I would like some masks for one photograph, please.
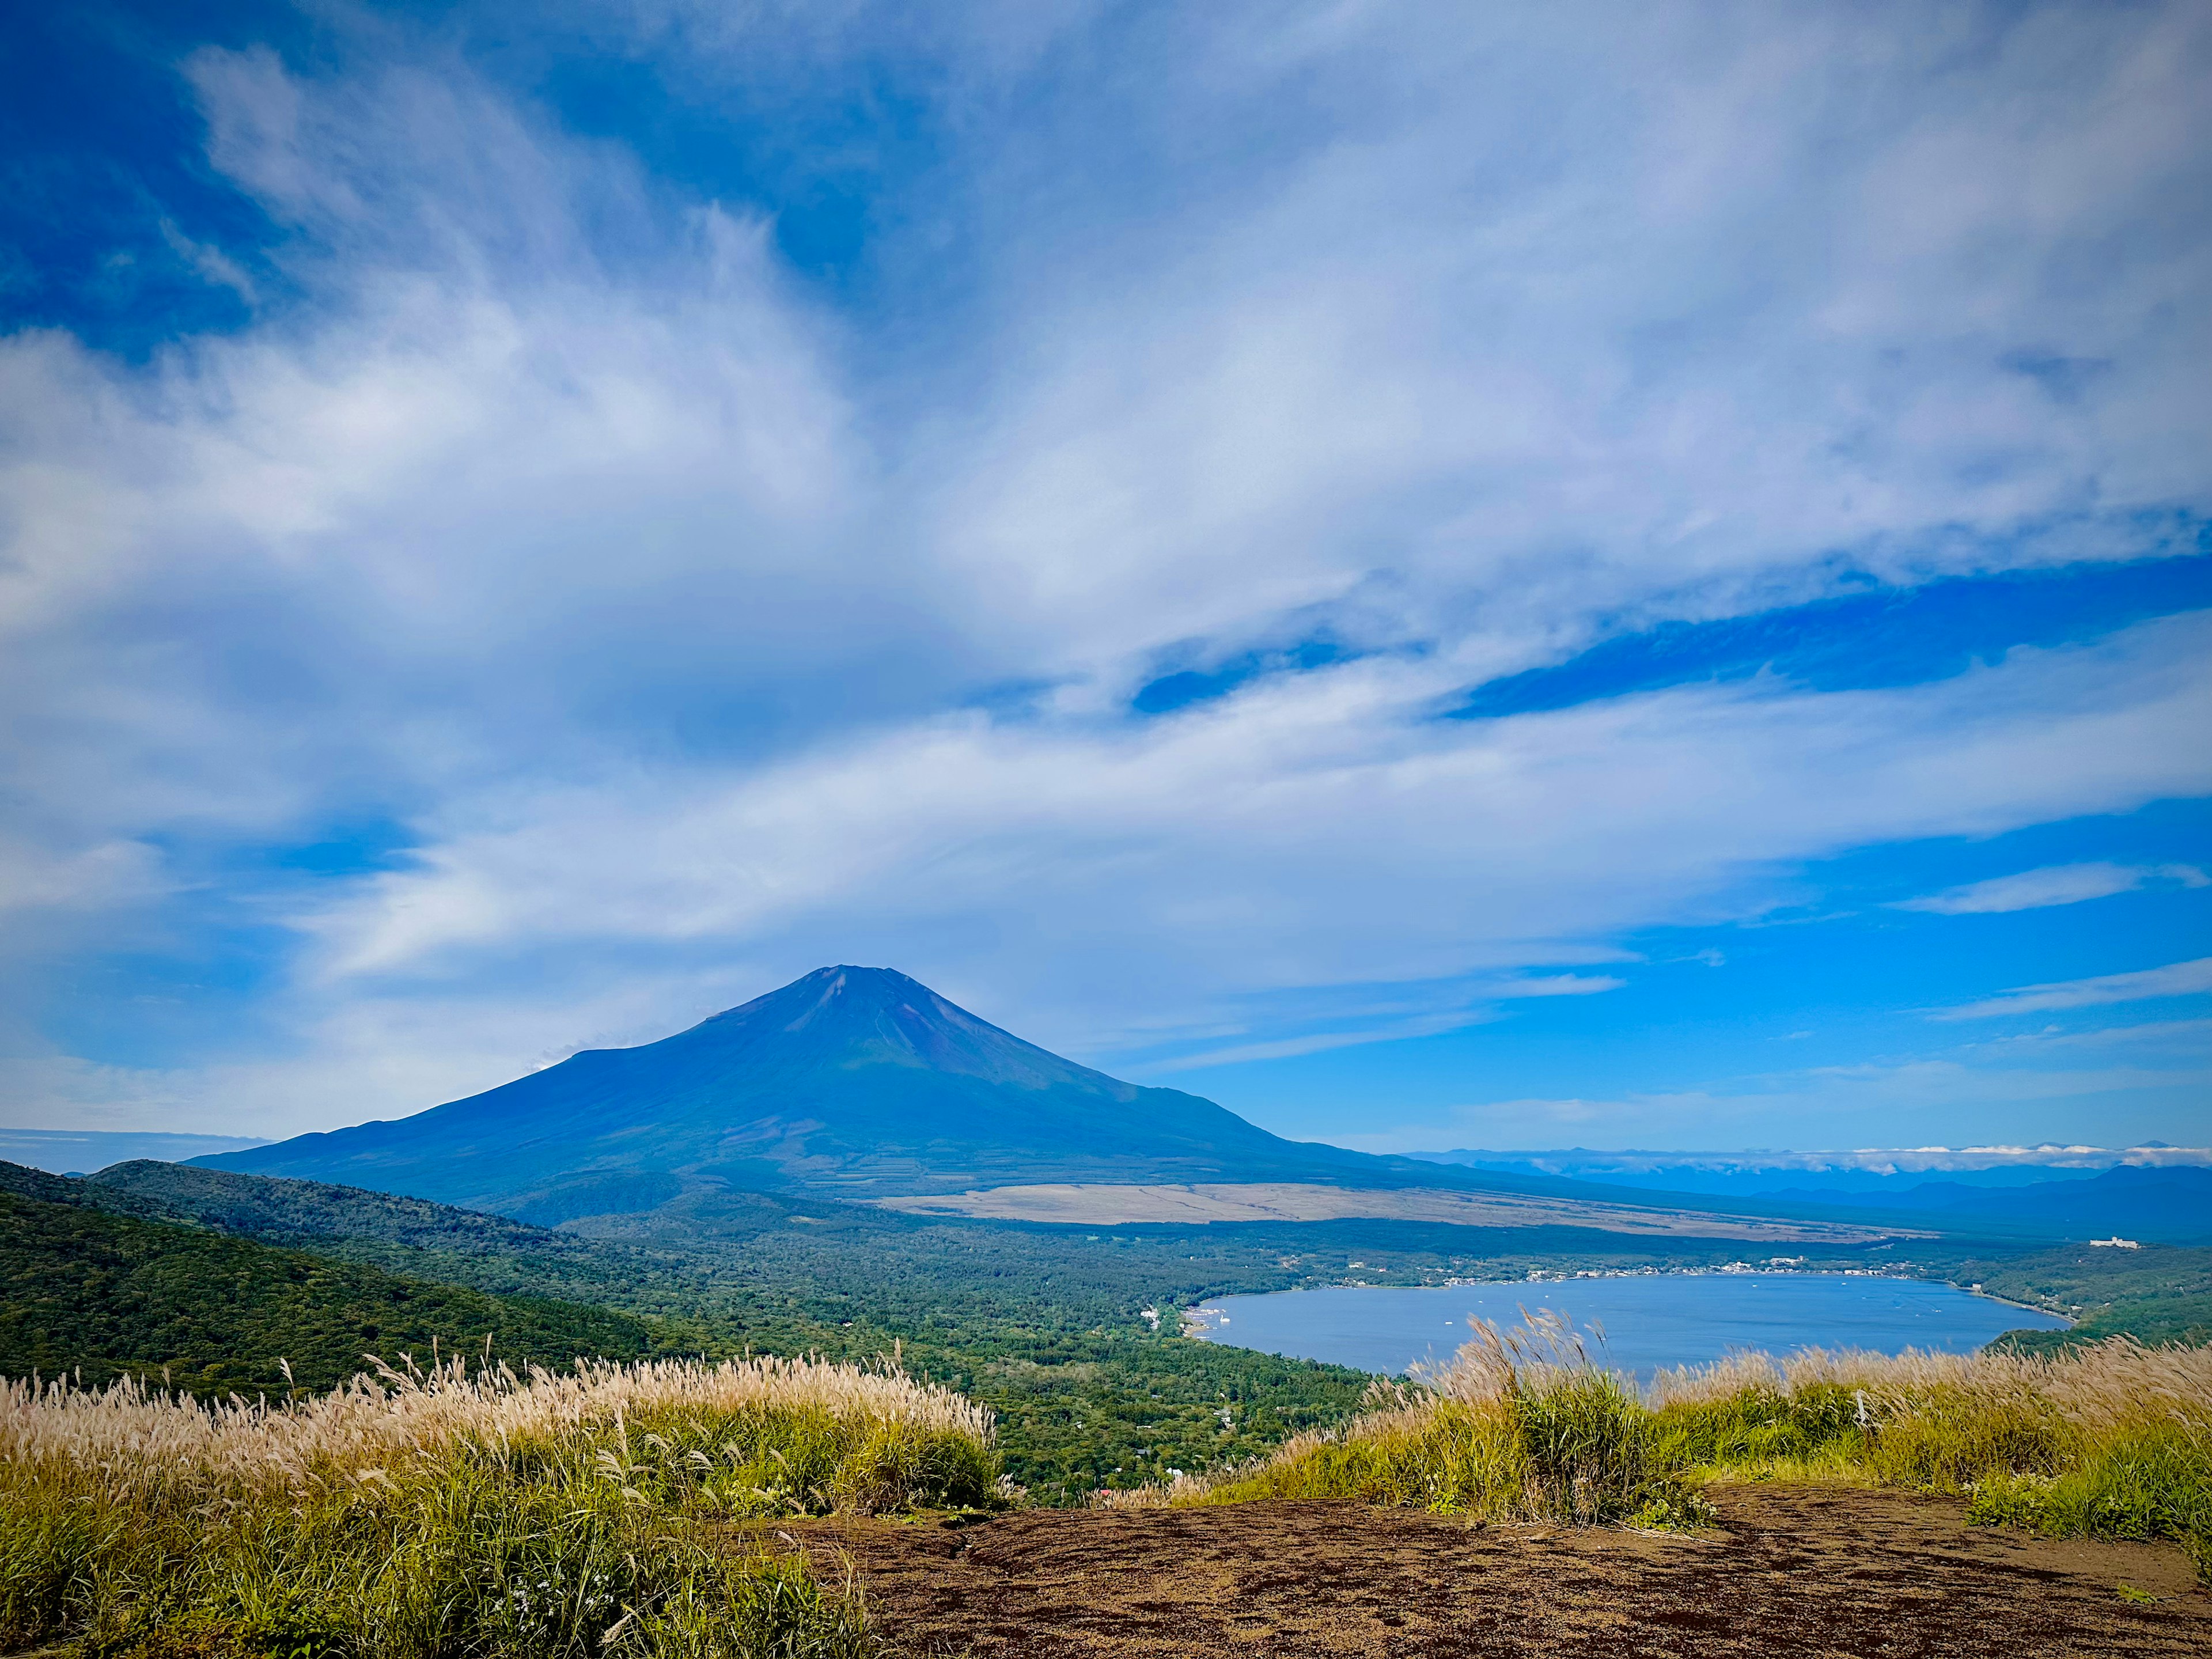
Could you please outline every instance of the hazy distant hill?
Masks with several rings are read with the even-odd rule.
[[[845,966],[824,969],[668,1039],[630,1049],[589,1051],[495,1090],[410,1116],[194,1160],[211,1167],[371,1188],[504,1212],[550,1224],[586,1215],[651,1211],[697,1189],[809,1192],[854,1199],[1037,1182],[1319,1181],[1358,1186],[1480,1185],[1483,1179],[1420,1164],[1281,1139],[1198,1096],[1123,1083],[1016,1038],[896,971]]]
[[[615,1299],[639,1277],[634,1251],[497,1216],[386,1193],[152,1161],[134,1161],[113,1166],[71,1186],[76,1200],[147,1219],[177,1223],[360,1262],[402,1275],[467,1285],[498,1295],[526,1294],[594,1303]]]
[[[484,1254],[538,1254],[548,1249],[586,1249],[584,1242],[523,1222],[385,1192],[149,1160],[119,1164],[69,1187],[101,1206],[159,1220],[177,1221],[274,1243],[374,1238],[409,1248]]]

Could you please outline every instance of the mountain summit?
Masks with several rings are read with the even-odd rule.
[[[639,1048],[586,1051],[513,1083],[413,1115],[195,1160],[215,1167],[364,1187],[547,1220],[652,1209],[699,1188],[875,1198],[1037,1182],[1159,1182],[1318,1180],[1357,1185],[1444,1184],[1442,1170],[1275,1137],[1200,1097],[1124,1083],[1012,1036],[906,975],[884,968],[827,967],[677,1035]]]

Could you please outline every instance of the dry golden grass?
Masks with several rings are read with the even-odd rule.
[[[857,1603],[815,1585],[799,1559],[731,1553],[718,1524],[733,1519],[1005,1502],[989,1412],[890,1368],[767,1358],[718,1364],[680,1361],[580,1364],[574,1374],[402,1366],[322,1395],[207,1405],[126,1381],[100,1390],[0,1382],[0,1647],[77,1638],[108,1659],[441,1659],[460,1652],[568,1659],[723,1659],[765,1651],[796,1659],[868,1659],[875,1649]]]
[[[1801,1395],[1825,1387],[1863,1394],[1873,1411],[1909,1412],[1916,1402],[1947,1394],[2057,1419],[2098,1432],[2174,1421],[2212,1425],[2212,1347],[2145,1347],[2123,1337],[2052,1355],[1990,1351],[1956,1355],[1914,1350],[1893,1356],[1855,1350],[1804,1350],[1779,1361],[1766,1354],[1741,1354],[1711,1365],[1660,1371],[1645,1394],[1654,1408],[1710,1405],[1751,1392]]]
[[[332,1392],[283,1401],[232,1400],[206,1404],[126,1379],[99,1390],[0,1378],[0,1465],[26,1470],[61,1464],[98,1472],[114,1487],[148,1483],[247,1493],[383,1478],[398,1465],[465,1441],[487,1447],[559,1439],[592,1426],[650,1421],[671,1413],[726,1417],[749,1412],[807,1413],[966,1439],[988,1449],[996,1433],[991,1413],[951,1389],[918,1382],[896,1370],[816,1360],[763,1358],[712,1364],[678,1359],[623,1364],[583,1360],[570,1374],[532,1368],[521,1377],[503,1365],[471,1370],[453,1359],[428,1370],[385,1365]]]

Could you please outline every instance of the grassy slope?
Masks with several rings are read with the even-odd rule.
[[[434,1340],[443,1352],[480,1352],[488,1337],[501,1358],[562,1364],[580,1354],[635,1356],[651,1351],[652,1334],[641,1320],[603,1309],[538,1298],[500,1298],[457,1286],[428,1284],[298,1251],[0,1190],[0,1374],[80,1370],[88,1383],[127,1372],[168,1373],[177,1385],[201,1394],[284,1389],[279,1358],[289,1360],[299,1386],[327,1388],[362,1370],[364,1353],[431,1355]]]

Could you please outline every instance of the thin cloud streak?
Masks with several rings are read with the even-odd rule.
[[[1297,1056],[1355,1046],[1439,1035],[1504,1018],[1504,1011],[1493,1006],[1476,1006],[1441,1011],[1349,1030],[1311,1033],[1278,1040],[1243,1044],[1152,1060],[1130,1069],[1133,1074],[1147,1075]],[[1507,979],[1474,988],[1460,987],[1461,994],[1475,994],[1486,1005],[1522,999],[1595,995],[1623,988],[1628,981],[1613,975],[1563,975]]]
[[[1984,1046],[1996,1050],[2112,1046],[2133,1044],[2212,1049],[2212,1018],[2158,1022],[2077,1031],[2049,1030],[2011,1035],[1993,1039]]]
[[[2212,992],[2212,957],[2152,969],[2023,988],[1954,1008],[1936,1012],[1930,1018],[1955,1021],[2069,1009]]]
[[[1227,1047],[1127,1068],[1135,1076],[1196,1070],[1233,1064],[1291,1058],[1372,1043],[1393,1042],[1444,1034],[1501,1017],[1495,1010],[1472,1010],[1456,1013],[1416,1018],[1358,1030],[1310,1034],[1297,1037]]]
[[[2212,883],[2201,869],[2185,864],[2124,866],[2104,861],[2044,868],[1970,884],[1927,896],[1896,902],[1891,908],[1948,915],[2006,913],[2074,903],[2134,891],[2156,882],[2170,882],[2185,888],[2202,888]]]

